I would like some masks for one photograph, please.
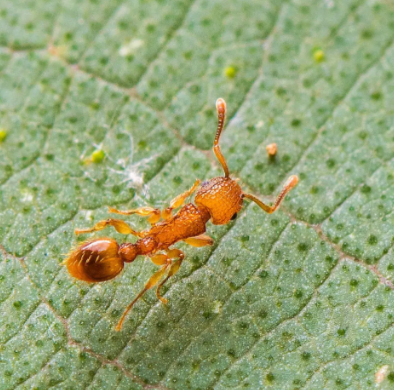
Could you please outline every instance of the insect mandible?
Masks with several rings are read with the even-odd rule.
[[[96,238],[83,243],[70,253],[64,263],[72,276],[83,281],[93,283],[105,281],[115,278],[124,268],[124,263],[131,263],[139,256],[147,256],[159,269],[152,275],[143,288],[125,310],[115,329],[120,331],[127,314],[142,295],[148,290],[156,286],[156,294],[158,299],[166,305],[167,301],[160,293],[162,286],[174,275],[178,272],[184,258],[184,254],[181,250],[171,247],[180,240],[194,247],[201,247],[213,244],[213,239],[205,234],[206,225],[209,220],[216,225],[226,224],[236,218],[237,214],[241,209],[245,198],[253,201],[267,213],[273,213],[279,206],[287,194],[298,183],[298,177],[294,175],[289,177],[272,207],[267,205],[253,195],[244,193],[238,183],[230,177],[228,166],[219,146],[219,141],[224,125],[226,110],[226,102],[220,97],[216,103],[218,118],[218,125],[214,143],[213,150],[224,171],[224,176],[213,178],[201,184],[200,180],[196,180],[193,186],[188,190],[174,198],[165,210],[149,207],[142,207],[138,209],[123,211],[109,207],[109,212],[125,215],[135,214],[148,218],[152,228],[144,231],[136,231],[123,220],[112,218],[98,222],[91,228],[74,230],[76,234],[88,233],[101,230],[108,226],[114,227],[119,233],[135,235],[139,239],[134,243],[124,243],[120,245],[113,238]],[[180,208],[187,198],[197,190],[193,203],[189,203]],[[174,216],[173,211],[178,208],[179,210]]]

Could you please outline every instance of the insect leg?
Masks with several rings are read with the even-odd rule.
[[[274,212],[279,206],[287,194],[291,189],[295,187],[298,182],[298,177],[294,175],[290,176],[284,185],[273,206],[269,206],[264,203],[256,197],[254,195],[243,193],[243,197],[246,198],[250,199],[253,201],[260,207],[265,211],[270,214]]]
[[[200,179],[196,179],[196,180],[192,187],[188,190],[174,198],[170,203],[170,206],[162,211],[162,216],[164,219],[168,219],[171,215],[173,210],[179,207],[183,204],[187,197],[189,197],[196,190],[200,183]]]
[[[167,261],[171,261],[170,260],[166,254],[156,254],[152,256],[151,255],[150,260],[156,265],[163,265],[169,262]]]
[[[162,287],[168,280],[171,277],[178,272],[179,269],[184,258],[184,253],[178,249],[167,250],[167,254],[170,259],[173,259],[178,258],[178,261],[174,262],[171,264],[167,275],[157,287],[156,292],[157,297],[164,303],[166,304],[168,301],[160,295],[160,291]]]
[[[111,207],[109,207],[109,212],[124,215],[129,215],[136,214],[145,217],[149,217],[148,220],[151,225],[155,224],[160,220],[161,214],[160,210],[156,208],[153,208],[148,206],[146,207],[142,207],[135,209],[122,211]]]
[[[195,247],[201,247],[211,245],[213,245],[214,242],[212,238],[207,235],[203,234],[200,235],[195,237],[191,237],[184,240],[183,241],[188,244]]]
[[[169,265],[165,264],[158,271],[154,273],[145,285],[144,287],[132,302],[128,305],[123,314],[115,329],[118,331],[120,331],[124,322],[125,318],[136,302],[142,297],[144,293],[156,285],[164,275]]]
[[[122,220],[114,219],[109,219],[98,222],[92,228],[80,229],[75,229],[75,234],[80,234],[103,230],[106,226],[113,226],[116,230],[118,232],[122,234],[132,234],[141,238],[145,235],[144,234],[140,232],[138,232],[132,229],[127,223]]]

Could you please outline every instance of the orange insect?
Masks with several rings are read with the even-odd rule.
[[[224,177],[217,177],[201,184],[198,179],[188,191],[179,195],[171,201],[169,207],[163,210],[150,207],[142,207],[134,210],[122,211],[110,208],[109,212],[125,215],[137,214],[141,216],[147,217],[152,226],[149,230],[138,232],[134,230],[123,220],[115,219],[109,219],[98,222],[94,227],[85,229],[76,229],[75,234],[88,233],[101,230],[108,226],[112,226],[121,234],[132,234],[140,238],[134,243],[125,243],[120,245],[112,238],[99,238],[88,241],[82,244],[69,255],[65,262],[71,275],[86,282],[100,282],[112,279],[122,271],[125,262],[129,263],[134,261],[138,255],[148,256],[152,262],[161,267],[150,278],[142,290],[129,305],[124,312],[115,330],[120,330],[127,314],[142,295],[148,290],[157,286],[156,293],[158,299],[166,305],[167,300],[161,296],[160,291],[162,287],[179,269],[184,258],[184,253],[180,250],[172,247],[177,241],[183,241],[192,246],[201,247],[213,244],[213,239],[204,234],[206,230],[206,224],[210,219],[214,225],[223,225],[236,218],[237,214],[241,209],[245,198],[252,200],[268,213],[273,213],[278,207],[286,195],[298,182],[298,176],[290,176],[276,200],[273,206],[268,206],[254,196],[243,192],[236,180],[231,179],[226,161],[220,150],[219,141],[224,124],[226,109],[226,102],[220,98],[216,103],[218,118],[218,126],[213,149],[215,154],[224,170]],[[193,203],[186,204],[173,216],[173,210],[180,207],[189,196],[198,189]]]

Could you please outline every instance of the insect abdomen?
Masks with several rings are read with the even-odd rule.
[[[124,262],[119,253],[119,246],[115,240],[108,238],[100,238],[89,241],[81,245],[69,255],[65,262],[70,273],[70,274],[78,279],[88,282],[99,282],[109,280],[115,277],[123,270]]]

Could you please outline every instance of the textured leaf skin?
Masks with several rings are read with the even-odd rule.
[[[394,221],[393,217],[394,195],[394,7],[391,1],[225,0],[88,1],[0,0],[0,127],[7,135],[0,145],[0,389],[241,389],[391,389],[394,385]],[[163,207],[198,178],[205,179],[221,174],[218,165],[207,151],[211,147],[216,122],[213,102],[220,96],[226,99],[230,117],[221,142],[231,170],[248,190],[271,202],[286,177],[297,173],[301,181],[276,214],[266,215],[254,205],[247,205],[234,223],[220,227],[209,226],[208,232],[215,240],[215,247],[197,249],[180,245],[187,255],[179,273],[164,290],[170,303],[167,309],[149,292],[134,308],[120,333],[113,331],[122,311],[156,268],[148,261],[139,259],[114,280],[93,286],[72,279],[60,264],[71,249],[81,241],[72,231],[108,217],[107,206],[131,208],[148,204]],[[279,149],[275,162],[268,161],[264,147],[275,141]],[[98,148],[106,153],[102,163],[84,163]],[[121,236],[108,229],[101,233],[125,242],[134,238]],[[134,215],[128,219],[138,230],[148,226]],[[378,385],[375,374],[385,366],[389,368]]]

